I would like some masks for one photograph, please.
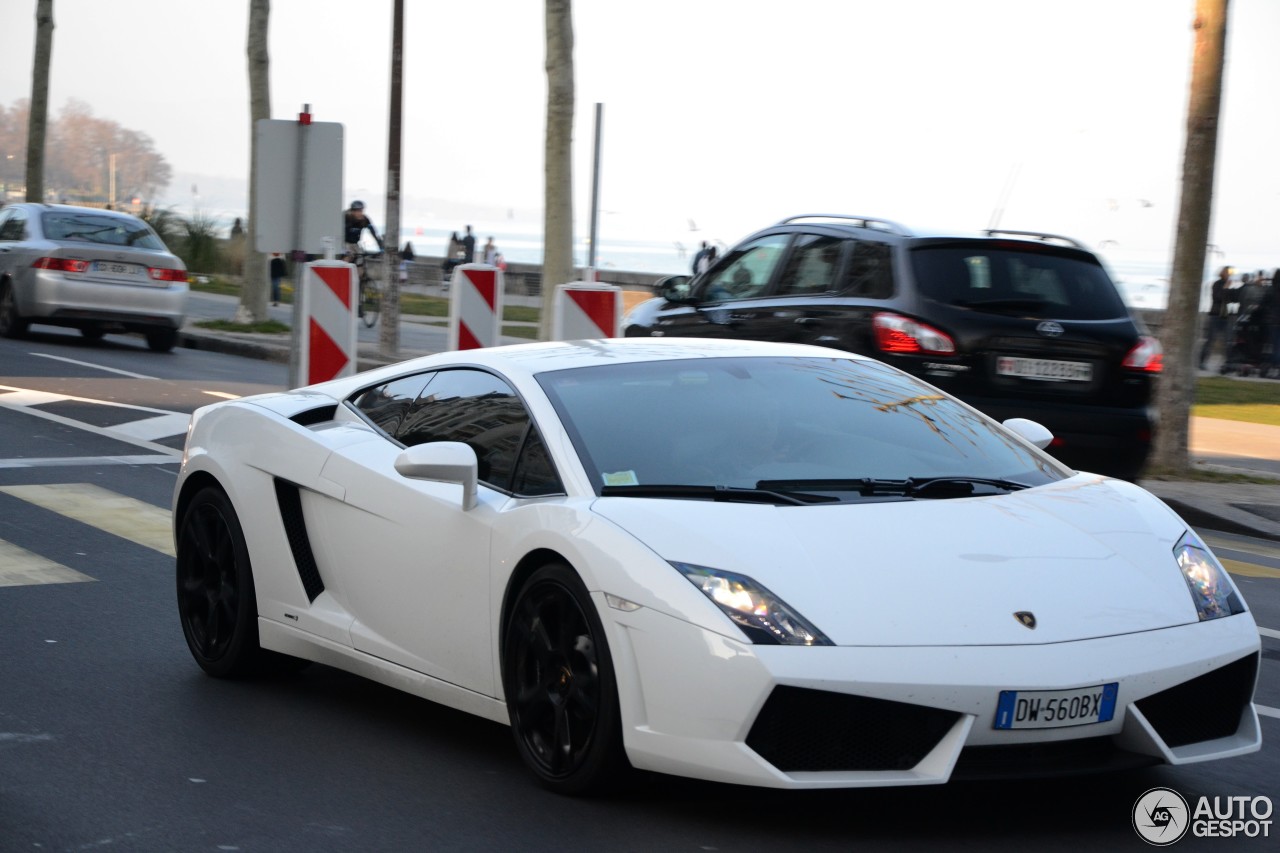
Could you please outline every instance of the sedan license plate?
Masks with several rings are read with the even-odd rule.
[[[1001,691],[995,721],[995,729],[1035,729],[1085,725],[1110,721],[1114,716],[1118,687],[1118,683],[1109,683],[1104,685],[1068,690],[1030,691]]]
[[[126,263],[107,261],[95,261],[93,267],[94,272],[104,274],[119,276],[138,276],[143,274],[143,268],[139,265]]]
[[[1044,359],[1003,356],[996,359],[996,372],[1001,375],[1050,381],[1087,382],[1092,378],[1092,366],[1086,362],[1065,361]]]

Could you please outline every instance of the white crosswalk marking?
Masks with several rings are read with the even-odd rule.
[[[92,484],[61,484],[8,486],[0,487],[0,492],[34,504],[170,556],[175,556],[169,511],[110,491]]]
[[[93,578],[0,539],[0,587],[43,584],[71,583],[93,581]]]

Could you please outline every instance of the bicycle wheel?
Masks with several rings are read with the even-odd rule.
[[[372,279],[367,278],[361,281],[360,294],[361,292],[360,315],[366,327],[373,327],[377,322],[380,313],[381,295],[378,284]]]

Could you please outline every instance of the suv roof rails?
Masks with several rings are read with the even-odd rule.
[[[1073,238],[1065,236],[1047,233],[1032,231],[997,229],[988,229],[982,232],[991,237],[1002,235],[1032,238],[1044,242],[1050,242],[1055,241],[1078,249],[1087,250],[1086,246]]]
[[[823,219],[855,222],[860,227],[889,232],[906,237],[914,236],[910,230],[901,224],[886,219],[862,216],[838,214],[803,214],[786,218],[777,224],[781,225],[793,223],[800,220],[817,219]]]

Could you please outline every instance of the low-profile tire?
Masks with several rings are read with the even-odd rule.
[[[507,620],[503,645],[503,680],[513,735],[522,759],[542,785],[558,793],[575,795],[605,793],[624,781],[630,769],[622,747],[621,724],[615,676],[605,632],[586,589],[574,570],[562,564],[549,564],[536,571],[523,585]]]
[[[215,677],[240,677],[261,672],[268,658],[259,645],[256,598],[250,560],[243,531],[229,499],[219,488],[209,486],[197,493],[185,510],[177,537],[176,577],[179,614],[183,632],[192,655],[204,671]]]
[[[145,336],[149,349],[156,352],[170,352],[176,344],[177,340],[177,331],[173,329],[164,329],[147,332]]]
[[[0,281],[0,336],[11,338],[23,338],[27,333],[29,321],[22,317],[18,310],[12,283],[8,281]]]

